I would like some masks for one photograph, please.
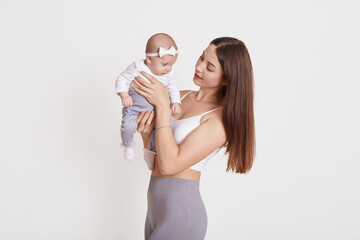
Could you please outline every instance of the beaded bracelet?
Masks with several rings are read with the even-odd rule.
[[[162,126],[155,129],[157,130],[164,127],[172,127],[170,125],[168,126]]]

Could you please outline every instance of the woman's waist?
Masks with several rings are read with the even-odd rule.
[[[159,177],[151,175],[150,181],[148,189],[148,197],[153,196],[160,197],[164,197],[167,199],[173,197],[177,198],[180,196],[185,196],[193,198],[195,196],[199,196],[200,194],[199,186],[199,182],[186,179],[176,178],[163,177]]]
[[[158,160],[156,155],[155,157],[154,162],[154,166],[151,175],[155,177],[156,177],[177,178],[182,179],[194,181],[198,182],[200,181],[201,173],[201,172],[191,169],[186,169],[183,171],[173,175],[162,175],[160,172],[158,165]]]

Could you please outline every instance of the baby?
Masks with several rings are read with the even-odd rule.
[[[145,60],[139,60],[134,62],[122,73],[117,78],[115,88],[116,92],[121,98],[123,107],[122,112],[122,120],[121,129],[122,147],[124,147],[124,156],[126,160],[130,160],[134,158],[134,143],[133,138],[134,134],[137,130],[137,117],[140,112],[155,111],[154,106],[147,101],[145,97],[142,96],[133,90],[131,86],[136,85],[132,82],[135,77],[139,76],[149,83],[152,83],[142,75],[140,73],[141,70],[153,76],[164,85],[168,87],[172,112],[173,114],[181,112],[180,92],[173,76],[172,65],[176,62],[178,53],[176,44],[172,37],[164,33],[157,33],[149,38],[146,45],[146,56]],[[150,138],[150,142],[148,148],[151,151],[156,152],[155,141],[155,127]],[[152,163],[147,162],[148,168],[152,169]]]

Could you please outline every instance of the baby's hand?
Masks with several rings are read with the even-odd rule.
[[[121,98],[122,100],[122,104],[124,107],[128,107],[132,106],[133,102],[131,96],[125,96]]]
[[[181,113],[181,107],[179,103],[175,102],[176,103],[171,104],[172,113],[174,114],[179,113]]]

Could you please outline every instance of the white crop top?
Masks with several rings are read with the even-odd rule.
[[[171,125],[174,138],[177,145],[181,144],[181,143],[185,138],[188,134],[189,134],[200,125],[200,121],[202,116],[215,110],[221,107],[213,109],[202,114],[191,117],[186,118],[177,120],[172,117],[172,114],[171,117]],[[210,154],[199,162],[189,168],[198,171],[202,171],[205,167],[208,161],[219,151],[221,147],[220,147],[216,149]],[[181,100],[188,95],[188,94],[193,91],[188,91],[181,99]]]

